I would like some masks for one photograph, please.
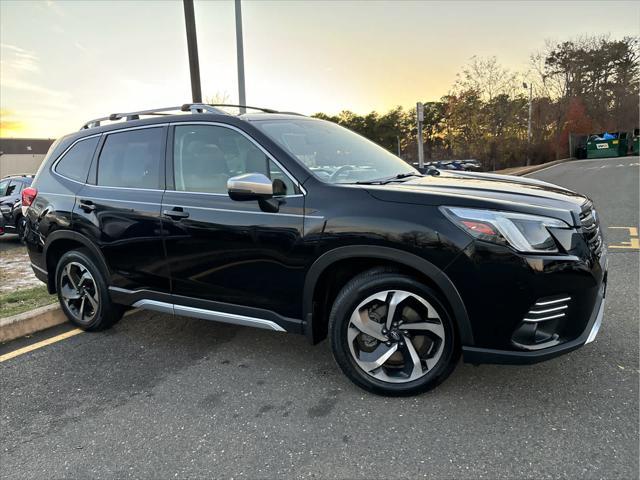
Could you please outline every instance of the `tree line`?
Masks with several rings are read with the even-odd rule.
[[[480,160],[487,170],[524,165],[528,156],[532,165],[570,156],[569,135],[621,131],[631,132],[637,127],[640,115],[639,96],[640,74],[640,37],[625,37],[618,40],[605,36],[584,36],[561,42],[547,42],[544,49],[531,55],[529,69],[524,72],[514,72],[500,65],[495,57],[485,58],[473,57],[458,75],[448,94],[438,101],[424,102],[425,110],[423,141],[426,160],[438,160],[474,158]],[[335,122],[359,133],[395,153],[399,150],[404,159],[411,162],[417,161],[416,125],[416,110],[397,107],[385,113],[371,112],[363,116],[346,110],[332,116],[317,112],[314,116]],[[529,98],[530,92],[532,96],[531,142],[528,131]]]

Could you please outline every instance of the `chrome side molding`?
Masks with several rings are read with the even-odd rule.
[[[266,329],[276,331],[284,332],[287,331],[274,322],[268,320],[241,315],[215,311],[179,305],[175,304],[174,309],[176,315],[181,315],[233,324]]]
[[[174,312],[174,305],[169,303],[162,302],[153,300],[144,299],[136,302],[132,305],[135,308],[157,311],[159,312],[173,314]]]
[[[150,310],[196,318],[244,326],[259,328],[281,332],[286,332],[286,330],[276,323],[272,321],[264,319],[242,315],[210,310],[147,299],[142,299],[131,305],[136,308]]]

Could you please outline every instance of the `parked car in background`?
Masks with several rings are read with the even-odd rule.
[[[129,306],[282,332],[304,334],[313,345],[328,337],[337,364],[355,384],[374,393],[407,396],[433,388],[451,374],[461,356],[469,363],[527,364],[547,360],[593,341],[602,321],[607,273],[606,253],[597,215],[589,198],[564,188],[528,178],[461,171],[421,173],[376,144],[331,122],[271,110],[234,116],[211,105],[189,104],[179,108],[117,114],[90,121],[79,131],[63,137],[52,147],[32,186],[21,190],[27,217],[25,240],[34,272],[58,297],[65,315],[77,326],[90,332],[110,328]]]
[[[23,237],[25,221],[21,206],[21,192],[32,184],[34,175],[13,175],[4,177],[0,181],[0,213],[2,217],[3,227],[4,231],[0,233],[15,233],[21,238]]]
[[[474,159],[469,159],[465,160],[461,160],[464,167],[464,170],[469,171],[477,171],[479,172],[483,170],[481,163],[478,160]]]
[[[425,162],[424,167],[425,169],[431,167],[441,170],[477,171],[483,171],[481,164],[476,159],[468,159],[466,160],[433,161]],[[412,162],[412,166],[419,169],[418,162]],[[426,170],[422,172],[426,174]]]

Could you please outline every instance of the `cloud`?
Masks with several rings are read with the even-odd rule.
[[[2,43],[0,47],[0,64],[1,76],[0,88],[1,94],[0,99],[4,105],[5,99],[11,98],[14,103],[19,98],[21,109],[25,109],[29,105],[37,105],[39,110],[41,107],[55,109],[66,110],[70,109],[71,93],[50,88],[40,74],[39,58],[34,53],[19,46]],[[6,95],[7,90],[13,91],[19,95]]]
[[[46,2],[46,6],[58,16],[61,17],[65,17],[66,15],[59,3],[52,0],[47,0]]]
[[[3,84],[6,71],[8,68],[10,77],[13,71],[35,72],[39,71],[38,58],[34,53],[14,45],[2,43],[0,46],[0,56],[2,59],[0,62],[2,64]]]

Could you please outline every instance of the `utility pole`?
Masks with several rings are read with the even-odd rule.
[[[423,141],[422,126],[424,119],[424,107],[422,103],[418,101],[416,110],[417,118],[417,136],[418,158],[418,165],[421,172],[424,167],[424,160]]]
[[[532,87],[533,87],[532,83],[528,86],[526,82],[523,82],[523,88],[527,89],[529,86],[529,94],[528,117],[528,121],[527,142],[528,140],[527,147],[527,154],[526,165],[529,166],[531,159],[530,159],[532,135]]]
[[[398,135],[396,136],[397,140],[397,156],[400,157],[401,157],[401,151],[400,136]]]
[[[193,103],[202,103],[201,85],[200,78],[199,64],[195,20],[193,0],[183,0],[188,51],[192,96]]]
[[[236,32],[237,54],[238,85],[239,93],[239,99],[240,111],[241,114],[247,112],[243,105],[246,105],[245,83],[244,64],[243,39],[242,21],[241,4],[241,0],[235,0],[235,10]]]

